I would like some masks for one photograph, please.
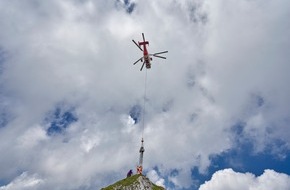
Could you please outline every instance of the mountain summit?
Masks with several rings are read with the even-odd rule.
[[[138,174],[137,174],[130,177],[128,177],[117,182],[107,187],[100,189],[103,190],[166,190],[162,187],[158,186],[154,184],[146,177],[142,175]]]

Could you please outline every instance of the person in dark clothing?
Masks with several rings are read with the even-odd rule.
[[[131,177],[132,173],[133,174],[132,170],[129,170],[128,174],[127,172],[127,177]]]

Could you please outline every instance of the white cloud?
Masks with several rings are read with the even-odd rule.
[[[273,190],[277,189],[282,190],[289,190],[290,184],[290,176],[282,173],[278,173],[273,170],[265,170],[263,174],[259,176],[256,176],[250,173],[242,173],[236,172],[231,169],[225,169],[215,172],[211,179],[200,186],[199,190],[257,190],[266,189]]]
[[[165,182],[164,178],[160,177],[156,171],[156,170],[153,169],[147,172],[147,176],[150,180],[151,181],[155,184],[157,185],[165,188],[165,186],[164,182]]]
[[[168,50],[167,60],[153,59],[152,69],[148,71],[145,131],[145,149],[144,164],[145,168],[159,167],[162,176],[170,176],[171,170],[178,170],[178,175],[170,178],[177,187],[189,187],[192,183],[190,168],[197,166],[200,172],[205,173],[210,163],[209,157],[236,147],[230,127],[238,122],[245,122],[243,137],[252,140],[257,146],[257,152],[279,140],[285,143],[284,149],[289,150],[289,117],[290,89],[288,84],[289,78],[289,53],[290,43],[287,37],[290,32],[289,19],[289,3],[283,0],[271,1],[242,1],[238,2],[214,1],[194,1],[136,0],[136,8],[130,15],[123,9],[118,7],[114,1],[68,1],[64,0],[58,1],[37,2],[32,0],[24,2],[13,1],[0,1],[0,47],[6,58],[0,64],[1,72],[0,79],[0,105],[6,108],[0,112],[8,112],[8,124],[0,130],[0,162],[0,178],[10,182],[19,175],[19,171],[33,171],[46,179],[43,183],[42,189],[75,189],[100,187],[108,184],[124,176],[127,170],[136,166],[141,137],[142,122],[134,123],[128,114],[133,105],[143,105],[144,83],[145,72],[139,72],[140,65],[133,66],[132,63],[142,55],[131,40],[141,40],[142,31],[150,42],[149,51],[154,52]],[[48,137],[45,130],[49,127],[43,120],[58,105],[74,107],[78,121],[69,127],[63,135]],[[264,100],[263,106],[256,105],[252,97],[256,95]]]
[[[169,177],[169,181],[172,182],[177,189],[188,188],[190,188],[193,184],[193,182],[191,178],[191,173],[190,173],[191,171],[187,168],[179,170],[178,171],[177,175],[173,176],[171,176]]]
[[[48,136],[47,138],[46,133],[41,127],[42,126],[34,126],[36,127],[32,127],[21,136],[19,136],[18,140],[19,146],[23,147],[21,148],[29,149],[33,148],[35,145],[39,144],[39,142],[44,140],[48,140]]]
[[[7,185],[3,186],[0,186],[0,190],[30,190],[39,189],[41,184],[45,181],[39,177],[37,174],[30,175],[26,172],[24,172]]]

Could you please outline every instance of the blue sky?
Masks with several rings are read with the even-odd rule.
[[[144,166],[145,174],[155,183],[170,189],[192,190],[269,189],[290,190],[290,127],[290,110],[289,63],[290,3],[284,0],[268,1],[262,0],[248,1],[172,0],[120,0],[104,1],[84,0],[18,1],[0,1],[0,190],[36,189],[87,190],[99,189],[125,177],[129,169],[135,170],[138,161],[143,122],[145,143]],[[145,118],[142,117],[145,71],[140,72],[140,64],[132,65],[142,55],[131,40],[141,41],[141,33],[145,33],[145,38],[150,41],[149,53],[168,50],[167,60],[153,58],[151,70],[147,70],[147,84]]]

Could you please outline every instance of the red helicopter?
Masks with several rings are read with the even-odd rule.
[[[138,42],[138,44],[133,40],[132,40],[137,47],[142,51],[143,51],[143,56],[139,59],[132,65],[134,65],[140,61],[144,63],[142,65],[140,70],[141,72],[143,68],[146,63],[146,68],[149,69],[151,68],[151,64],[150,61],[152,61],[152,57],[150,56],[153,56],[159,58],[165,59],[167,58],[159,55],[161,54],[168,53],[168,51],[158,52],[159,53],[150,54],[148,53],[146,45],[150,46],[148,41],[145,41],[144,33],[142,33],[143,41],[144,42]],[[143,49],[141,48],[143,45]]]

